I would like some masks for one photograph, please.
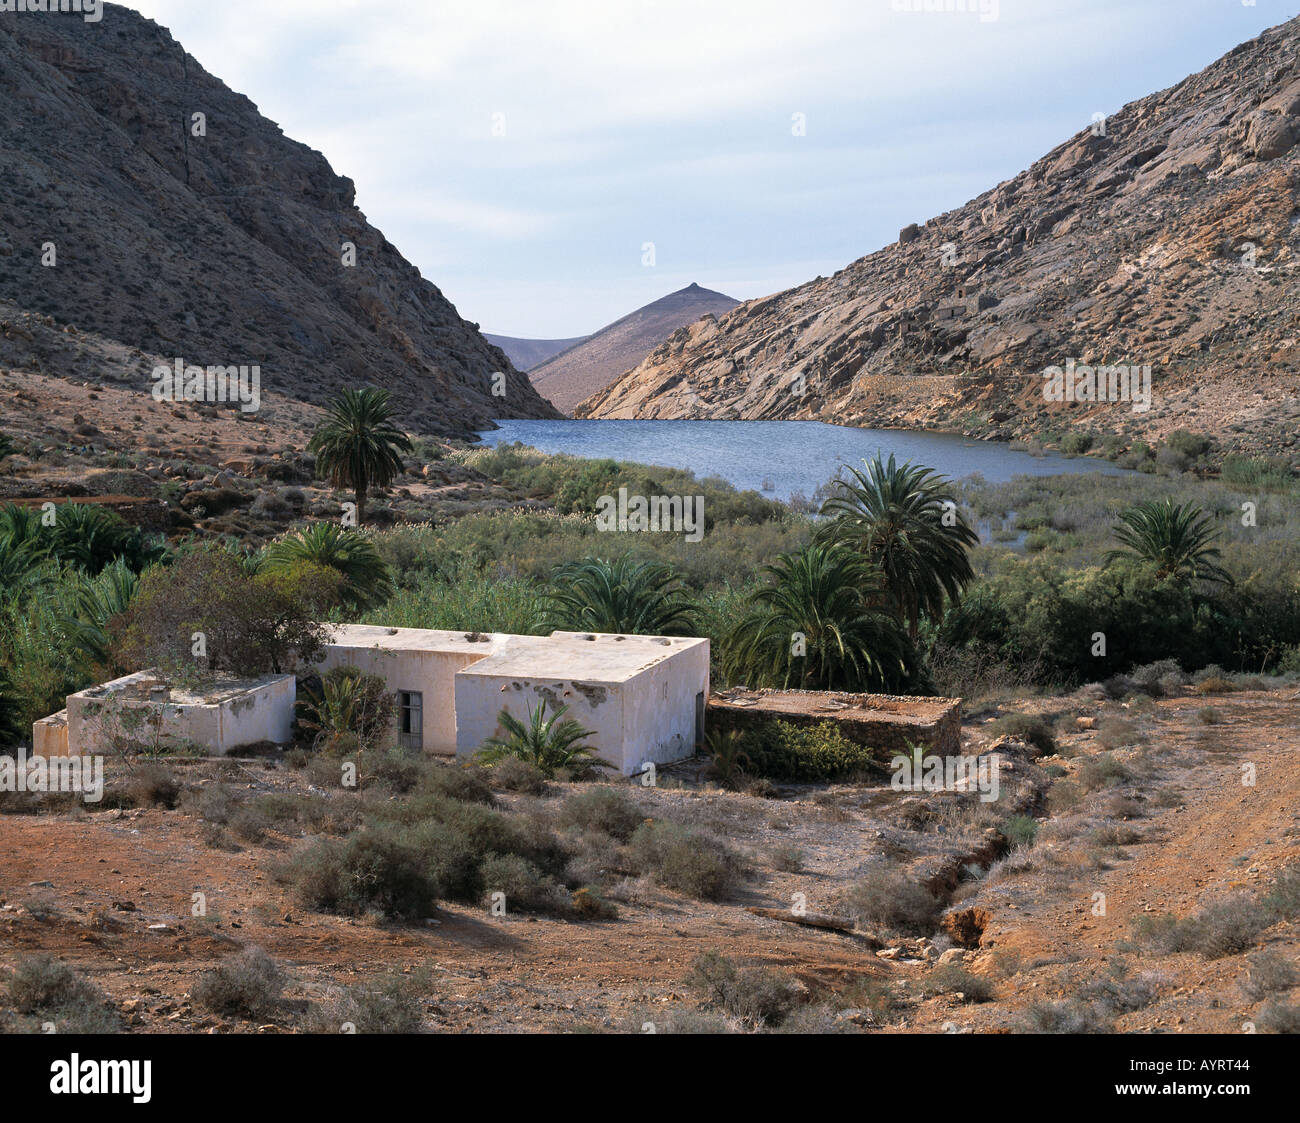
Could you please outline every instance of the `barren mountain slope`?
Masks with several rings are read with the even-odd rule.
[[[356,209],[352,181],[334,173],[322,155],[288,138],[249,101],[206,72],[164,28],[123,7],[106,6],[102,23],[85,23],[78,14],[0,14],[0,85],[6,109],[0,121],[0,300],[128,348],[123,365],[74,370],[57,366],[58,355],[5,350],[0,361],[10,367],[151,387],[150,372],[160,358],[201,365],[260,364],[264,392],[317,403],[339,388],[368,382],[392,388],[410,429],[461,434],[498,416],[554,416],[532,387]],[[495,371],[505,373],[505,404],[492,394]],[[345,242],[355,245],[356,266],[344,265]]]
[[[935,426],[1002,438],[1070,425],[1157,436],[1179,426],[1217,433],[1238,447],[1298,457],[1300,294],[1296,284],[1300,118],[1300,20],[1292,20],[1241,46],[1177,86],[1128,105],[1098,126],[1088,127],[1019,175],[954,211],[902,231],[899,241],[826,278],[739,306],[727,315],[679,330],[636,369],[579,406],[578,415],[611,418],[803,418],[861,425]],[[1155,402],[1149,412],[1135,412],[1130,404],[1052,404],[1044,401],[1042,370],[1068,361],[1151,364]]]
[[[530,376],[536,388],[562,410],[569,411],[585,398],[601,390],[621,374],[633,368],[677,330],[704,317],[724,314],[739,303],[732,298],[693,283],[621,318],[553,358],[530,369]]]
[[[589,338],[588,336],[559,339],[539,339],[504,336],[485,332],[483,337],[502,350],[519,370],[527,371]]]

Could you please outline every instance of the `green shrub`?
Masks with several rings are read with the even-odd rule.
[[[46,954],[19,959],[8,980],[9,1000],[20,1013],[46,1013],[84,1004],[97,1004],[106,1001],[103,992],[67,965]]]
[[[413,1034],[421,1031],[424,1021],[423,1004],[417,990],[427,977],[421,974],[406,975],[394,971],[376,979],[346,987],[310,1012],[306,1027],[313,1033],[339,1033],[344,1025],[352,1027],[351,1031],[360,1034]]]
[[[1265,906],[1245,892],[1227,894],[1187,918],[1179,919],[1167,914],[1154,917],[1139,917],[1133,926],[1136,939],[1166,953],[1193,951],[1212,959],[1241,953],[1255,946],[1260,936],[1276,919],[1275,915]]]
[[[582,887],[572,893],[571,904],[574,913],[578,918],[586,920],[598,920],[615,919],[619,916],[617,906],[603,898],[591,887]]]
[[[835,722],[826,721],[813,725],[803,725],[777,720],[762,723],[749,730],[745,742],[751,770],[757,776],[779,781],[796,782],[830,782],[859,779],[880,770],[877,751],[849,740]]]
[[[1292,920],[1300,915],[1300,861],[1292,861],[1280,870],[1273,885],[1263,897],[1261,903],[1270,914],[1281,920]]]
[[[934,968],[922,984],[922,992],[926,994],[961,994],[963,1002],[972,1003],[982,1003],[992,1000],[995,992],[993,984],[989,979],[973,974],[957,964],[947,964]]]
[[[506,791],[518,792],[533,795],[541,795],[546,789],[546,778],[544,773],[534,765],[517,757],[509,756],[498,761],[486,771],[491,785]]]
[[[432,793],[463,802],[492,806],[496,802],[490,788],[477,769],[460,765],[435,763],[426,766],[419,787],[420,793]]]
[[[495,894],[502,894],[504,907],[507,911],[567,913],[572,903],[569,897],[559,885],[528,860],[515,854],[494,855],[487,856],[482,865],[482,880],[487,903],[494,903]]]
[[[1267,1033],[1292,1034],[1300,1033],[1300,1005],[1288,1003],[1280,999],[1275,999],[1264,1007],[1256,1019],[1257,1027]]]
[[[182,786],[178,778],[163,766],[151,762],[136,767],[128,784],[127,793],[132,805],[138,807],[161,807],[170,809],[176,806],[182,791]]]
[[[806,854],[802,849],[794,845],[782,845],[777,847],[772,851],[771,860],[773,867],[784,872],[800,873],[804,868],[806,860]]]
[[[1033,817],[1024,815],[1017,815],[1009,818],[1001,824],[1000,831],[1012,849],[1026,848],[1033,845],[1037,834],[1039,825]]]
[[[1147,972],[1132,976],[1128,975],[1126,969],[1112,969],[1111,974],[1092,980],[1081,987],[1077,994],[1078,999],[1087,1004],[1096,1006],[1117,1015],[1131,1012],[1148,1007],[1159,998],[1162,979],[1157,975]]]
[[[1081,455],[1087,453],[1094,445],[1094,436],[1089,433],[1073,431],[1064,435],[1060,444],[1061,451],[1068,455]]]
[[[1300,971],[1293,960],[1275,950],[1263,950],[1247,958],[1247,976],[1241,987],[1253,1000],[1259,1000],[1278,992],[1288,991],[1300,983]]]
[[[1078,774],[1077,781],[1083,792],[1090,793],[1104,787],[1116,785],[1126,782],[1132,778],[1131,771],[1109,753],[1102,753],[1085,761]]]
[[[1045,1034],[1112,1034],[1115,1029],[1113,1018],[1102,1005],[1073,999],[1032,1004],[1023,1019],[1026,1032]]]

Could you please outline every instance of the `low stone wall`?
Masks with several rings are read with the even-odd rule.
[[[19,497],[3,501],[26,507],[40,507],[50,502],[58,506],[69,504],[81,504],[105,507],[119,515],[128,524],[153,532],[165,533],[169,526],[169,508],[162,499],[114,495],[100,496],[65,496]]]
[[[876,749],[882,757],[910,751],[908,746],[919,746],[944,756],[960,755],[961,699],[789,690],[733,690],[713,694],[708,701],[707,720],[709,729],[738,729],[742,731],[764,722],[779,720],[799,725],[815,725],[825,721],[834,721],[850,741]]]

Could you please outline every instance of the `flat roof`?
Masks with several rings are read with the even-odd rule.
[[[609,683],[624,682],[681,652],[709,644],[707,639],[691,637],[661,637],[556,631],[547,637],[514,636],[495,653],[458,673],[464,675],[542,679],[565,679]]]
[[[294,677],[286,674],[271,674],[255,677],[241,677],[220,673],[205,676],[192,686],[176,685],[157,669],[148,669],[84,689],[68,697],[94,699],[122,693],[132,700],[166,704],[174,706],[195,706],[214,705],[253,692],[273,683]]]
[[[331,626],[329,646],[349,648],[388,649],[395,651],[480,654],[481,659],[457,673],[549,679],[575,679],[600,682],[623,682],[681,651],[707,643],[708,639],[689,637],[667,637],[555,631],[548,636],[537,636],[348,624]]]
[[[394,650],[435,652],[440,653],[463,652],[490,653],[507,641],[519,638],[508,634],[410,628],[393,628],[380,625],[342,624],[330,626],[329,646],[363,648],[389,648]]]

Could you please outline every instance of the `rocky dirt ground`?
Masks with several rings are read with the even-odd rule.
[[[1256,946],[1296,964],[1300,926],[1293,919],[1271,924],[1244,950],[1214,958],[1192,950],[1169,955],[1133,938],[1135,919],[1168,911],[1185,917],[1217,894],[1265,890],[1300,853],[1300,703],[1293,686],[1206,696],[1185,688],[1161,700],[1109,701],[1097,690],[1018,705],[1055,719],[1058,751],[1047,756],[995,734],[988,709],[966,722],[965,752],[1001,749],[1012,802],[991,809],[960,795],[896,793],[881,785],[783,789],[774,798],[690,785],[634,791],[645,812],[711,830],[741,852],[749,869],[740,886],[719,902],[697,901],[633,878],[617,888],[618,919],[583,922],[525,915],[491,916],[485,908],[446,904],[422,924],[394,924],[308,912],[272,873],[304,841],[273,832],[260,842],[218,849],[190,806],[0,814],[0,967],[42,952],[59,957],[105,990],[133,1032],[290,1032],[302,1028],[301,1013],[339,987],[399,971],[419,993],[426,1029],[445,1032],[640,1031],[647,1020],[666,1030],[703,1016],[707,999],[685,980],[696,957],[711,950],[796,980],[809,1010],[798,1027],[866,1032],[1003,1032],[1051,1028],[1051,1010],[1089,1011],[1095,1028],[1145,1032],[1244,1032],[1260,1014],[1264,994],[1251,986]],[[871,922],[845,933],[796,926],[746,912],[748,906],[786,907],[801,893],[812,910],[843,914],[864,874],[884,868],[939,887],[949,911],[925,933],[905,934]],[[274,1017],[247,1020],[208,1013],[193,1000],[192,988],[204,969],[249,945],[263,948],[289,973],[288,1002]],[[273,760],[173,764],[188,786],[221,782],[254,790],[310,791],[310,775]],[[993,824],[1020,805],[1039,815],[1036,840],[1007,853]],[[580,785],[552,784],[543,796],[501,795],[504,806],[547,816]],[[208,916],[191,916],[194,893],[205,894]],[[1242,786],[1246,764],[1254,766],[1254,786]]]

